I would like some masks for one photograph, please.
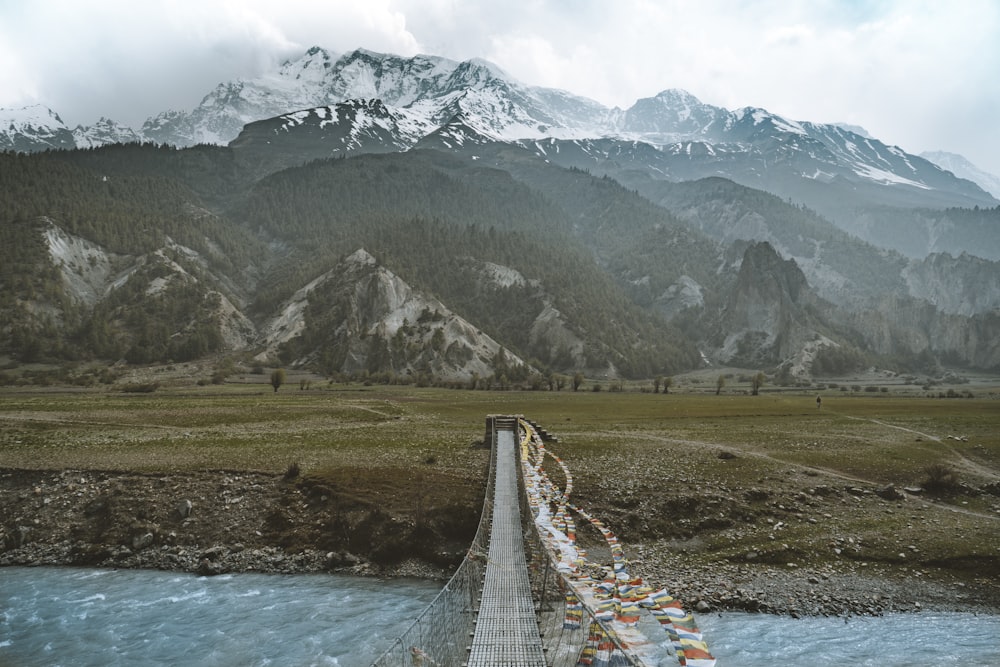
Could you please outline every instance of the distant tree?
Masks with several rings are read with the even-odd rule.
[[[272,372],[270,377],[270,381],[275,393],[284,383],[286,378],[286,374],[284,369],[279,368]]]
[[[721,374],[717,377],[716,388],[716,395],[720,395],[721,391],[725,385],[725,376]]]
[[[576,372],[573,377],[572,382],[573,387],[573,391],[578,391],[580,387],[584,381],[584,375],[580,372]]]
[[[758,372],[751,380],[752,395],[758,395],[760,387],[765,383],[766,377],[763,372]]]
[[[670,376],[668,376],[663,379],[662,385],[663,383],[663,394],[669,394],[669,390],[673,385],[673,378]]]
[[[660,386],[662,385],[664,379],[663,376],[657,376],[654,380],[654,393],[659,393]]]

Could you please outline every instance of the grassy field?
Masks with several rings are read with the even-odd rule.
[[[977,388],[974,398],[933,398],[898,392],[822,391],[822,409],[816,409],[816,391],[715,392],[694,384],[665,394],[626,387],[625,391],[499,392],[315,383],[303,390],[292,381],[276,393],[262,380],[216,385],[165,383],[152,393],[129,393],[114,389],[0,388],[0,466],[12,480],[19,470],[84,470],[176,476],[211,471],[268,473],[278,479],[294,463],[301,471],[295,487],[302,498],[335,497],[324,513],[351,505],[365,516],[381,508],[402,525],[411,525],[422,512],[432,512],[455,545],[468,542],[479,512],[488,457],[476,444],[483,439],[486,414],[524,414],[560,439],[549,445],[573,471],[575,501],[607,522],[631,549],[656,549],[657,561],[677,570],[681,563],[765,565],[842,569],[875,562],[909,577],[917,566],[928,576],[955,577],[979,588],[1000,573],[1000,397],[993,388]],[[300,529],[281,538],[304,548],[324,536]],[[934,467],[950,475],[940,492],[924,491]],[[905,498],[884,497],[887,485],[906,491]],[[296,525],[319,526],[319,517],[302,515]],[[309,514],[315,504],[287,504],[288,509]]]
[[[876,483],[917,484],[929,464],[943,462],[972,480],[997,476],[1000,469],[1000,401],[996,398],[948,399],[826,393],[822,409],[815,407],[815,393],[746,395],[630,392],[481,392],[391,386],[329,385],[303,390],[288,386],[275,393],[266,385],[231,385],[160,389],[153,393],[125,393],[106,390],[0,389],[0,466],[34,468],[70,467],[146,471],[212,468],[281,471],[293,460],[305,468],[337,464],[339,459],[369,452],[388,455],[396,463],[459,456],[473,440],[481,438],[487,413],[524,413],[561,438],[565,456],[610,460],[644,450],[662,448],[703,450],[707,447],[764,458],[791,467],[810,467]]]

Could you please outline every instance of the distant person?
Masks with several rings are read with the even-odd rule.
[[[821,410],[821,397],[819,396],[816,397],[816,403],[818,411],[820,408]]]

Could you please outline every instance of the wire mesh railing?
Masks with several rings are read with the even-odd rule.
[[[642,662],[624,648],[613,631],[573,595],[573,583],[558,569],[555,555],[545,546],[529,505],[523,475],[518,475],[518,495],[526,562],[548,667],[573,667],[577,665],[590,665],[594,667],[642,667]],[[483,510],[475,538],[465,558],[452,577],[429,605],[378,659],[372,663],[372,667],[410,667],[416,665],[458,667],[465,664],[479,606],[487,563],[496,471],[496,421],[490,430],[491,452],[488,481]]]
[[[415,665],[459,666],[467,661],[467,650],[475,625],[475,616],[479,608],[490,533],[490,522],[492,515],[496,464],[495,423],[492,432],[491,454],[485,500],[477,532],[466,556],[451,578],[433,600],[385,652],[372,663],[372,667],[411,667]]]

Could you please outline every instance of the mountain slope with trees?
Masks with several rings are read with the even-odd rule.
[[[1000,364],[990,345],[998,299],[992,291],[975,300],[975,310],[941,298],[970,284],[998,284],[996,262],[967,258],[919,263],[859,241],[801,205],[718,178],[676,184],[635,175],[624,182],[557,165],[524,146],[499,142],[474,143],[323,159],[288,168],[277,162],[247,160],[240,147],[197,146],[181,149],[142,143],[30,155],[0,154],[4,248],[2,350],[18,359],[107,360],[140,363],[176,361],[237,352],[268,362],[308,366],[325,373],[370,372],[386,377],[420,369],[468,382],[472,366],[445,351],[460,340],[439,340],[448,332],[473,328],[525,363],[520,376],[583,372],[612,378],[665,376],[713,360],[734,360],[807,374],[814,358],[925,360],[928,355],[983,368]],[[377,322],[356,298],[345,311],[343,279],[322,279],[360,248],[422,299],[468,323],[458,328],[408,320],[395,343],[401,324],[340,327],[338,317]],[[761,330],[732,318],[749,293],[740,268],[758,241],[767,241],[777,261],[791,261],[804,278],[802,297],[788,300],[781,290],[754,292],[794,313]],[[267,326],[293,312],[295,335],[274,343]],[[876,314],[888,298],[900,316],[887,335]],[[965,321],[977,335],[960,335]]]

